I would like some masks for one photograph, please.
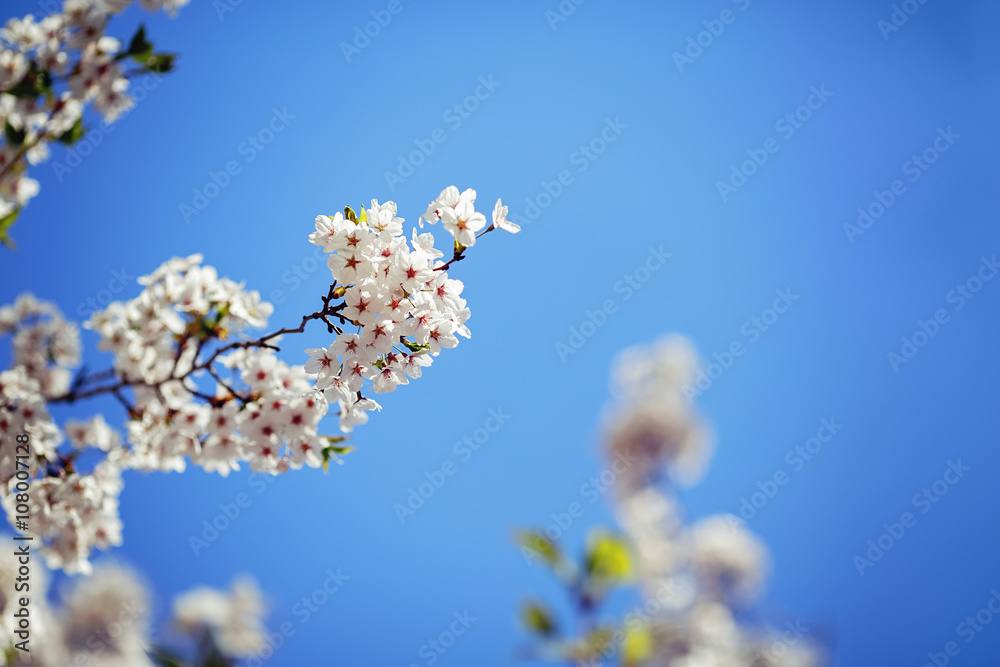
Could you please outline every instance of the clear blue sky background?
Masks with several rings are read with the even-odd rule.
[[[437,664],[507,665],[522,635],[513,623],[518,603],[533,592],[556,599],[557,588],[510,544],[514,526],[545,525],[580,497],[580,486],[603,468],[596,433],[611,358],[619,349],[675,330],[691,337],[706,358],[740,340],[747,350],[698,400],[719,435],[719,451],[703,484],[684,494],[694,516],[732,511],[779,470],[791,478],[749,524],[770,545],[776,570],[762,613],[774,623],[799,620],[833,641],[838,665],[919,665],[951,640],[962,647],[952,664],[981,665],[1000,651],[1000,618],[966,643],[955,629],[1000,587],[996,431],[1000,281],[993,280],[959,311],[947,295],[1000,249],[996,220],[999,7],[988,1],[928,2],[886,40],[876,23],[893,13],[889,0],[828,3],[702,1],[671,4],[586,2],[554,30],[546,16],[558,2],[481,4],[402,2],[402,11],[348,62],[341,50],[386,2],[244,2],[220,17],[209,1],[196,0],[173,21],[131,10],[111,30],[127,38],[142,17],[158,46],[181,52],[180,65],[71,172],[57,177],[52,161],[33,170],[43,189],[13,230],[21,249],[0,259],[0,298],[7,303],[26,288],[74,313],[112,284],[115,271],[142,276],[171,256],[201,252],[221,273],[283,298],[271,322],[280,327],[315,309],[329,274],[316,269],[296,288],[292,270],[313,255],[306,241],[314,216],[374,198],[395,199],[411,224],[444,186],[475,187],[485,210],[501,195],[517,214],[565,169],[574,180],[519,237],[490,235],[457,269],[473,311],[473,338],[439,360],[423,379],[387,397],[384,412],[356,432],[357,452],[328,475],[307,470],[278,479],[258,496],[244,472],[224,479],[199,473],[129,475],[122,500],[126,544],[113,555],[152,574],[162,615],[172,594],[197,584],[225,585],[236,572],[253,572],[272,600],[271,627],[288,620],[296,630],[268,665],[327,664],[424,665],[419,648],[465,610],[478,619]],[[402,526],[392,507],[450,458],[459,471]],[[894,372],[886,355],[942,307],[951,318],[911,361]],[[242,491],[253,504],[197,557],[188,540]],[[853,559],[907,510],[917,523],[861,577]],[[781,148],[725,202],[716,184],[771,137]],[[853,244],[843,228],[898,178],[907,191]],[[232,159],[242,170],[188,225],[178,209]],[[555,348],[608,298],[618,309],[579,351],[562,361]],[[448,138],[394,190],[384,174],[439,127]],[[291,609],[322,583],[329,567],[351,578],[306,624]],[[736,19],[681,72],[672,57],[728,7]],[[959,459],[972,469],[925,515],[911,500]],[[785,454],[814,435],[824,417],[844,426],[816,457],[797,471]],[[660,245],[673,256],[629,300],[614,287]],[[949,126],[960,138],[914,183],[902,169]],[[465,462],[452,448],[501,407],[510,420]],[[778,289],[789,289],[801,298],[755,341],[743,327],[772,304]],[[774,124],[806,102],[814,85],[834,93],[791,137]],[[267,125],[276,107],[295,116],[251,162],[239,145]],[[608,118],[628,125],[583,172],[573,153],[599,136]],[[490,76],[500,84],[457,128],[444,114]],[[567,529],[565,539],[576,549],[590,528],[611,520],[601,501]],[[329,342],[324,330],[313,328],[285,345],[284,359],[301,364],[304,349]],[[8,2],[9,16],[39,11],[33,2]]]

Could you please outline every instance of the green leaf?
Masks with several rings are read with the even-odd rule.
[[[359,218],[360,222],[365,223],[367,223],[367,218],[366,209],[362,206],[360,209],[360,213]]]
[[[348,220],[356,224],[358,224],[359,221],[357,216],[353,210],[350,206],[345,206],[344,213],[344,217]]]
[[[131,40],[125,55],[132,57],[136,62],[145,63],[153,54],[154,45],[146,39],[145,25],[141,23]]]
[[[560,564],[562,560],[562,556],[557,545],[542,532],[535,530],[524,530],[516,532],[516,541],[522,548],[528,550],[532,555],[540,558],[549,565],[556,566]]]
[[[145,71],[162,74],[167,73],[173,70],[177,54],[171,53],[158,53],[150,56],[140,61],[144,66]]]
[[[621,537],[605,532],[599,532],[592,535],[588,542],[586,553],[586,570],[591,577],[600,583],[616,583],[628,580],[633,574],[633,561],[630,547],[627,541]]]
[[[32,63],[31,68],[17,83],[3,91],[5,93],[20,99],[33,99],[51,91],[51,77],[47,71],[39,69],[35,63]]]
[[[26,137],[26,128],[17,129],[12,126],[9,121],[5,121],[4,126],[4,135],[9,145],[13,147],[19,147],[23,144]]]
[[[21,211],[21,207],[16,207],[15,209],[0,219],[0,243],[12,250],[16,249],[16,243],[9,237],[9,229],[17,219]]]
[[[412,352],[419,352],[425,350],[429,350],[430,348],[429,344],[419,344],[413,343],[406,339],[403,339],[402,342],[404,346],[408,348]]]
[[[81,139],[86,133],[83,126],[82,116],[77,119],[73,126],[60,135],[56,140],[66,145],[71,146]]]
[[[522,609],[521,619],[526,628],[531,631],[542,636],[549,637],[557,633],[557,627],[554,619],[551,613],[545,606],[538,602],[533,601],[525,604]]]

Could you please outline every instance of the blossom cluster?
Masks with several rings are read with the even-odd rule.
[[[51,304],[37,300],[31,293],[21,294],[13,305],[0,308],[0,335],[13,335],[13,354],[12,367],[19,368],[38,385],[38,390],[43,396],[53,397],[63,393],[69,388],[73,368],[80,363],[81,349],[78,327],[73,323],[66,321],[57,307]]]
[[[50,141],[71,145],[84,136],[83,113],[89,103],[110,124],[135,104],[128,92],[129,77],[141,73],[162,73],[172,69],[174,54],[154,53],[141,28],[127,45],[104,33],[109,20],[132,4],[131,0],[64,0],[63,11],[38,20],[32,15],[10,19],[0,31],[0,122],[4,129],[0,150],[0,240],[10,245],[7,230],[23,206],[39,192],[39,182],[27,176],[23,158],[33,165],[48,159]],[[190,0],[140,0],[139,4],[148,11],[168,10],[171,14]],[[135,71],[127,71],[122,67],[127,58],[141,66]]]
[[[0,374],[0,502],[15,525],[18,484],[14,440],[21,433],[29,435],[32,449],[27,525],[38,536],[49,567],[90,573],[90,553],[123,542],[118,499],[124,470],[183,472],[189,464],[225,476],[247,464],[252,471],[277,474],[304,467],[323,468],[353,448],[341,444],[346,436],[321,434],[321,421],[333,404],[341,433],[348,433],[381,406],[365,393],[385,393],[418,377],[437,355],[471,335],[466,323],[471,314],[460,281],[450,278],[446,269],[461,259],[477,237],[465,238],[466,231],[518,230],[505,220],[505,208],[498,200],[491,225],[473,207],[476,192],[449,187],[436,199],[425,218],[430,222],[442,220],[454,239],[451,258],[445,263],[431,233],[405,234],[395,203],[373,201],[370,208],[318,217],[309,240],[330,252],[331,283],[317,312],[303,316],[300,325],[255,338],[248,332],[265,327],[273,309],[257,292],[220,275],[198,255],[172,259],[138,281],[144,289],[130,301],[111,303],[83,325],[98,336],[98,349],[112,354],[111,369],[92,374],[72,371],[81,361],[80,331],[52,305],[25,294],[14,305],[0,308],[0,333],[13,335],[12,368]],[[113,396],[127,415],[123,432],[113,429],[101,415],[56,426],[48,407],[104,395]],[[327,348],[309,349],[306,365],[288,365],[276,355],[284,336],[302,332],[309,321],[321,321],[335,338]]]
[[[15,613],[24,594],[15,590],[18,573],[18,560],[11,554],[0,557],[0,666],[27,664],[55,667],[67,665],[100,665],[104,667],[152,667],[158,664],[184,665],[233,664],[234,660],[255,655],[265,646],[266,634],[263,619],[266,609],[262,595],[253,580],[245,578],[235,580],[231,591],[197,587],[174,598],[172,620],[166,630],[178,639],[176,650],[156,645],[152,638],[152,594],[140,576],[128,568],[113,564],[101,564],[90,577],[80,581],[63,593],[60,606],[51,605],[47,599],[48,577],[45,569],[35,568],[32,573],[32,593],[29,604],[31,634],[27,639],[17,634]],[[195,645],[193,652],[184,645]]]
[[[381,409],[378,403],[364,395],[363,389],[369,385],[374,394],[388,393],[418,377],[442,350],[456,347],[459,335],[468,339],[471,335],[466,323],[471,314],[462,295],[463,282],[449,277],[446,268],[476,242],[477,236],[498,228],[516,233],[520,228],[506,221],[506,209],[498,199],[490,226],[484,215],[474,210],[476,191],[469,189],[460,194],[455,186],[448,187],[431,203],[422,219],[432,223],[441,220],[454,238],[454,255],[449,263],[441,260],[445,253],[435,248],[433,234],[414,231],[407,240],[395,203],[372,200],[370,207],[358,216],[348,209],[347,215],[319,216],[309,240],[330,254],[327,262],[337,289],[334,294],[343,294],[344,302],[337,315],[358,328],[354,332],[335,327],[337,337],[328,347],[306,350],[310,356],[304,370],[316,377],[316,387],[323,390],[328,402],[338,404],[341,429],[346,432],[367,420],[367,411]]]
[[[67,567],[70,571],[87,570],[86,557],[92,547],[104,548],[121,542],[121,532],[117,499],[121,486],[117,452],[99,463],[89,475],[74,474],[71,464],[64,475],[49,474],[67,463],[58,449],[64,442],[63,434],[49,414],[48,401],[69,390],[72,365],[79,364],[80,352],[79,332],[75,325],[64,321],[57,308],[25,294],[12,306],[0,308],[0,333],[12,334],[14,339],[13,368],[0,374],[0,502],[13,524],[18,502],[18,491],[24,491],[27,480],[31,480],[27,516],[34,533],[49,541],[44,553],[51,567]],[[108,451],[115,436],[103,421],[94,420],[91,425],[67,424],[73,446],[83,449],[83,439],[104,443]],[[14,441],[22,434],[27,435],[30,443],[29,454],[18,459]]]
[[[698,358],[687,340],[673,335],[650,346],[633,347],[620,355],[612,372],[612,390],[617,398],[605,417],[605,440],[609,457],[633,462],[615,479],[615,501],[624,539],[604,537],[591,542],[582,569],[563,563],[556,544],[543,533],[530,533],[524,544],[553,565],[579,597],[584,616],[594,611],[611,585],[627,584],[638,578],[645,601],[625,618],[619,629],[602,625],[581,641],[560,642],[553,637],[555,625],[546,607],[533,603],[525,613],[526,624],[543,638],[538,656],[555,660],[575,659],[582,663],[618,654],[623,664],[674,667],[744,666],[751,667],[814,667],[820,664],[819,652],[804,641],[789,646],[767,628],[744,625],[742,612],[758,598],[768,567],[767,549],[732,515],[714,515],[686,524],[673,487],[695,483],[702,474],[713,447],[712,435],[684,394],[684,387],[692,382],[698,368]],[[777,641],[781,650],[771,650]]]

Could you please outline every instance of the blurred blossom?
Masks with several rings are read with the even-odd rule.
[[[109,667],[141,667],[154,665],[147,656],[149,645],[150,596],[135,573],[120,566],[107,565],[96,569],[91,577],[79,581],[66,597],[60,616],[63,639],[67,652],[73,656],[72,661],[91,660],[91,664],[98,664]]]
[[[247,657],[261,650],[265,643],[265,628],[263,622],[265,607],[262,595],[253,579],[243,578],[235,581],[229,593],[209,588],[197,588],[175,598],[174,605],[175,625],[184,633],[196,636],[203,632],[208,632],[221,654],[234,658]]]
[[[620,356],[613,370],[613,383],[618,399],[606,421],[606,439],[611,460],[620,455],[630,460],[637,460],[621,478],[621,491],[626,495],[657,479],[665,470],[674,482],[689,485],[695,483],[702,475],[713,448],[713,436],[684,394],[683,387],[690,382],[697,368],[697,357],[690,343],[679,336],[666,337],[652,346],[630,348]]]
[[[619,655],[624,666],[644,665],[668,667],[818,667],[821,655],[800,635],[779,634],[741,622],[736,614],[756,600],[768,569],[768,554],[762,543],[745,529],[739,518],[717,514],[686,524],[675,490],[678,485],[694,483],[702,475],[712,451],[712,436],[683,392],[698,367],[692,344],[673,335],[652,345],[629,348],[618,357],[612,372],[612,389],[615,399],[605,417],[606,454],[612,461],[619,458],[633,462],[616,479],[615,508],[627,542],[605,532],[595,532],[585,555],[583,567],[568,564],[558,545],[537,532],[521,543],[548,564],[566,585],[577,610],[583,636],[556,637],[559,625],[545,606],[533,602],[524,609],[523,621],[540,639],[535,656],[557,662],[569,656],[579,664],[604,664],[609,655]],[[624,617],[621,630],[597,624],[599,610],[609,590],[607,572],[619,574],[611,585],[631,585],[633,570],[640,583],[644,602]]]

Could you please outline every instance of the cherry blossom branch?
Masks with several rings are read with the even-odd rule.
[[[286,327],[253,340],[245,341],[234,341],[218,348],[202,363],[194,365],[182,375],[177,375],[178,363],[191,336],[187,333],[179,343],[173,366],[167,377],[154,382],[138,379],[131,379],[121,376],[116,383],[79,391],[84,384],[108,377],[117,377],[116,369],[109,369],[78,379],[68,393],[47,399],[51,403],[70,403],[108,393],[115,395],[131,414],[135,410],[120,393],[122,389],[138,386],[144,386],[159,390],[168,382],[178,381],[182,382],[198,371],[206,370],[222,386],[245,405],[248,400],[223,381],[213,367],[222,354],[239,349],[264,348],[279,351],[279,347],[267,342],[285,334],[303,333],[307,324],[313,320],[322,320],[331,328],[336,328],[328,318],[335,317],[343,324],[350,323],[341,313],[345,303],[329,305],[335,299],[336,283],[330,285],[327,295],[322,296],[323,308],[311,314],[303,316],[299,326],[294,328]],[[192,394],[210,402],[217,402],[218,398],[201,393],[185,385],[185,390]],[[195,354],[196,361],[209,337],[199,339]]]

